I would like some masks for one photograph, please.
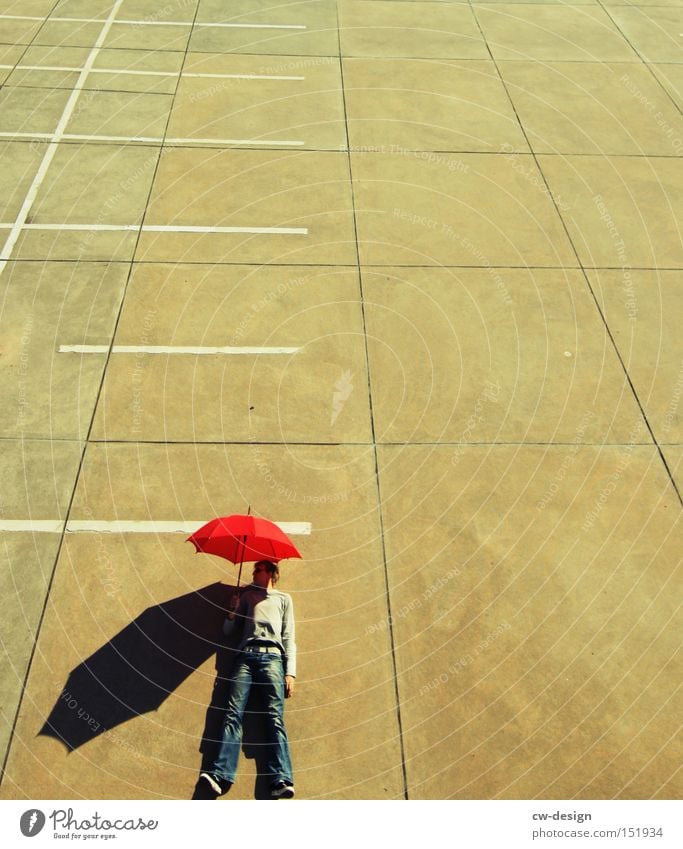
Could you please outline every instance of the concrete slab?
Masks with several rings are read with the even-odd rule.
[[[403,792],[391,667],[386,633],[368,642],[365,630],[387,615],[376,503],[373,454],[368,449],[258,446],[137,446],[90,446],[72,515],[133,516],[203,515],[244,510],[245,498],[272,517],[312,520],[314,533],[299,542],[306,561],[282,564],[281,588],[294,596],[300,654],[297,693],[285,708],[299,792],[305,797],[398,798]],[[201,765],[199,747],[214,679],[222,591],[209,591],[216,581],[235,581],[236,568],[215,557],[198,557],[178,536],[69,535],[66,539],[23,706],[2,792],[4,798],[22,798],[38,779],[42,798],[84,795],[90,798],[189,798]],[[121,632],[146,609],[177,598],[161,624],[151,611],[141,621],[160,647],[169,647],[189,665],[185,670],[168,669],[148,647],[131,654],[132,662],[157,680],[153,659],[167,692],[158,708],[117,724],[102,706],[94,712],[73,686],[69,696],[86,720],[109,727],[105,734],[81,730],[79,747],[69,754],[55,739],[36,735],[65,688],[70,670]],[[254,797],[255,767],[242,758],[238,780],[227,799]],[[262,464],[276,470],[290,488],[280,491],[258,472]],[[195,588],[207,586],[208,603],[198,606],[183,598]],[[28,767],[37,759],[43,765],[38,775]],[[236,482],[231,495],[226,489],[227,479]],[[328,521],[334,504],[334,523]],[[178,623],[185,628],[181,640]]]
[[[2,336],[0,363],[0,385],[5,402],[0,409],[0,434],[4,437],[46,437],[54,439],[85,438],[92,417],[106,356],[95,355],[85,360],[78,356],[57,353],[58,344],[87,340],[101,344],[110,340],[128,271],[126,265],[21,262],[7,264],[0,284],[4,306],[0,324]]]
[[[650,69],[660,82],[663,87],[678,106],[679,108],[683,108],[683,66],[675,64],[650,64]]]
[[[678,682],[672,668],[679,638],[673,589],[680,573],[681,524],[678,501],[655,448],[469,446],[458,455],[446,447],[380,447],[380,475],[409,789],[411,798],[676,798],[678,791],[676,747],[662,745],[676,733],[678,717],[673,698]]]
[[[678,488],[679,492],[683,492],[683,446],[665,445],[662,450],[670,471]]]
[[[539,164],[553,192],[571,200],[571,209],[562,212],[572,239],[584,267],[604,267],[677,268],[683,263],[683,244],[676,236],[683,203],[681,175],[676,158],[571,156],[556,157],[538,156]]]
[[[629,63],[547,63],[516,61],[499,63],[500,71],[535,152],[576,154],[593,153],[671,156],[671,142],[663,128],[670,128],[673,135],[683,139],[683,120],[669,98],[647,68]]]
[[[35,636],[59,542],[59,535],[0,532],[0,588],[4,604],[0,638],[2,662],[0,666],[0,703],[2,707],[2,718],[0,722],[0,757],[4,758]],[[3,487],[0,515],[3,519],[52,519],[64,516],[75,484],[82,447],[80,443],[15,440],[0,440],[0,465]]]
[[[520,443],[652,442],[582,274],[578,271],[546,270],[407,268],[363,269],[374,416],[377,442]]]
[[[61,90],[31,89],[21,89],[3,86],[0,92],[0,132],[7,133],[33,132],[40,133],[53,133],[60,119],[69,96],[68,91]]]
[[[22,533],[0,533],[0,589],[3,599],[3,613],[0,632],[0,755],[4,761],[24,684],[28,663],[35,643],[37,627],[44,604],[50,574],[56,558],[60,539],[58,535]]]
[[[321,0],[315,3],[300,0],[279,6],[272,4],[271,0],[235,0],[228,9],[222,0],[202,0],[197,16],[196,24],[190,40],[190,51],[195,52],[282,55],[331,56],[339,54],[339,38],[337,30],[336,3],[332,0]],[[243,25],[226,27],[207,26],[212,23],[226,23]]]
[[[471,9],[463,4],[392,2],[369,3],[364,0],[339,0],[339,31],[342,55],[348,57],[397,57],[463,59],[489,59],[490,55]]]
[[[168,0],[161,8],[156,0],[123,0],[120,17],[124,19],[137,20],[152,22],[163,21],[192,22],[198,5],[200,4],[200,0]]]
[[[91,73],[87,78],[83,87],[87,90],[109,90],[133,92],[156,92],[162,94],[173,94],[183,58],[183,53],[168,51],[148,52],[112,49],[99,51],[94,64],[95,73]],[[8,85],[50,88],[73,88],[79,77],[79,71],[54,70],[54,68],[83,68],[90,52],[88,48],[64,47],[30,46],[24,55],[19,67],[11,74]],[[22,66],[47,66],[50,70],[33,70]],[[113,69],[113,73],[102,73],[102,69]],[[165,72],[171,76],[157,76],[158,72]]]
[[[475,13],[494,58],[502,60],[522,60],[577,61],[638,62],[639,58],[607,13],[603,9],[590,6],[564,7],[557,5],[529,5],[497,3],[491,6],[476,5]]]
[[[159,24],[152,26],[143,26],[136,24],[115,24],[112,27],[104,42],[104,47],[115,49],[167,51],[182,51],[186,48],[192,28],[190,24],[184,26]]]
[[[393,154],[351,154],[361,261],[365,265],[412,265],[573,266],[576,262],[559,217],[533,159],[523,155],[490,156],[485,154],[414,153],[398,151]]]
[[[25,230],[18,241],[13,257],[22,259],[82,260],[130,260],[134,249],[138,232],[101,231],[96,228],[101,225],[134,225],[141,222],[159,151],[152,146],[74,144],[60,145],[37,195],[28,223],[39,224],[71,224],[94,225],[93,229],[73,230]],[[36,145],[36,161],[42,159],[42,145]]]
[[[678,0],[603,0],[603,5],[607,7],[614,6],[636,6],[640,7],[657,6],[678,6],[679,4]]]
[[[184,50],[191,30],[191,25],[183,26],[157,24],[159,25],[124,24],[115,22],[111,27],[103,43],[103,47],[122,49],[172,51]],[[64,20],[55,20],[54,16],[45,22],[32,40],[34,45],[80,47],[93,48],[98,39],[103,28],[106,17],[90,22],[76,22]],[[95,17],[88,13],[87,18]]]
[[[169,149],[162,153],[145,220],[145,225],[169,225],[308,228],[308,234],[142,233],[136,257],[138,261],[182,261],[267,263],[356,264],[356,250],[347,155],[342,153],[313,153],[237,150]]]
[[[51,12],[55,5],[53,0],[24,0],[20,3],[15,0],[0,0],[0,14],[16,16],[16,15],[35,16],[47,16]],[[21,9],[17,8],[21,5]]]
[[[26,439],[17,440],[4,438],[0,442],[0,464],[3,480],[2,519],[63,519],[66,515],[69,501],[73,491],[83,448],[81,442],[59,441],[46,441]]]
[[[172,103],[172,96],[163,94],[135,93],[108,91],[91,91],[78,105],[65,131],[71,134],[118,136],[116,137],[149,137],[163,139]]]
[[[339,60],[332,59],[309,66],[306,57],[287,57],[287,64],[295,67],[278,72],[266,69],[263,56],[228,55],[193,55],[184,65],[184,75],[175,98],[168,135],[173,138],[255,140],[261,142],[257,148],[346,149],[346,130]],[[247,77],[279,76],[299,79],[272,79],[197,77],[189,76],[196,73],[243,75]],[[288,140],[298,144],[276,144]]]
[[[301,347],[299,353],[195,356],[191,354],[114,354],[109,364],[93,435],[95,439],[189,441],[368,443],[371,437],[362,318],[356,269],[303,267],[194,266],[144,265],[135,268],[115,341],[117,345]]]
[[[0,156],[6,165],[0,172],[0,215],[1,223],[13,223],[21,208],[41,161],[40,150],[30,143],[12,141],[8,142],[0,141]],[[0,239],[4,242],[8,231],[0,231]]]
[[[409,149],[428,150],[499,151],[502,145],[511,150],[528,152],[528,147],[493,62],[477,61],[456,62],[401,59],[343,59],[344,83],[350,142],[354,149],[389,151],[392,145]]]
[[[85,47],[92,50],[104,25],[104,21],[88,22],[57,21],[50,19],[40,26],[40,30],[36,32],[31,40],[32,44],[56,47]]]
[[[161,21],[191,21],[196,7],[199,0],[167,0],[162,7],[152,0],[123,0],[117,17],[122,19],[152,22]],[[103,19],[107,19],[112,7],[108,0],[59,0],[52,16],[69,17],[85,17]]]
[[[681,62],[680,33],[683,26],[683,17],[680,7],[676,8],[664,5],[647,8],[631,8],[616,6],[610,7],[609,14],[625,36],[646,62]]]
[[[4,84],[8,78],[12,73],[12,68],[20,58],[26,48],[22,45],[6,45],[0,44],[0,85]]]
[[[0,19],[0,43],[4,44],[19,45],[29,45],[38,31],[41,25],[40,21],[22,20]]]
[[[566,0],[469,0],[474,5],[482,4],[487,5],[498,5],[499,3],[510,4],[521,4],[558,5],[584,6],[585,5],[596,5],[599,0],[573,0],[569,5]],[[619,2],[629,2],[629,0],[619,0]],[[609,5],[609,3],[604,2],[603,5]]]
[[[683,390],[683,361],[678,350],[678,318],[681,314],[683,291],[679,273],[672,271],[610,271],[604,270],[589,272],[590,280],[640,400],[659,444],[683,443],[683,406],[680,401]]]

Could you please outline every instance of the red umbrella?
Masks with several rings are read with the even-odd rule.
[[[277,561],[292,557],[301,558],[301,555],[283,531],[274,523],[268,520],[249,515],[234,514],[230,516],[213,519],[195,532],[187,539],[195,545],[197,553],[210,553],[240,564],[239,584],[242,563],[261,560]]]

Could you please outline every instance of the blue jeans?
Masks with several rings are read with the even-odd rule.
[[[261,653],[244,651],[239,655],[235,667],[218,752],[210,769],[213,774],[234,784],[242,739],[242,719],[253,684],[261,700],[267,723],[267,758],[266,769],[272,784],[281,780],[293,785],[291,762],[288,741],[284,723],[284,702],[285,696],[284,663],[280,653]]]

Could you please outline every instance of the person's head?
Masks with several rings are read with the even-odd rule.
[[[266,588],[270,585],[274,587],[279,578],[279,568],[277,564],[271,561],[263,560],[255,563],[252,576],[255,585]]]

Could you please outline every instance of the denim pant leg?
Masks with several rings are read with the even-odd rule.
[[[248,659],[239,659],[235,666],[222,731],[222,735],[218,751],[210,770],[214,774],[232,783],[235,781],[242,739],[242,720],[249,696],[253,678],[251,666]]]
[[[278,654],[261,654],[258,673],[254,669],[254,680],[259,684],[258,689],[265,713],[267,742],[267,759],[266,768],[271,784],[283,780],[289,784],[293,784],[292,769],[288,740],[284,722],[284,708],[285,692],[284,669],[282,656]]]

